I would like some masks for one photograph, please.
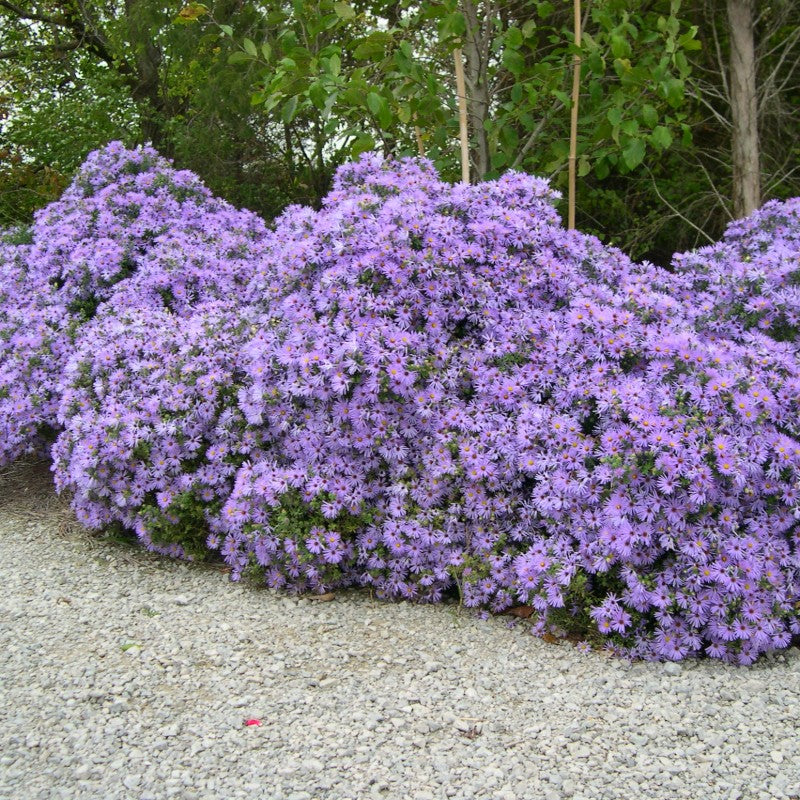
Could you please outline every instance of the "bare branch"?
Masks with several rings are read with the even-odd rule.
[[[773,189],[774,189],[782,183],[786,182],[793,174],[800,171],[800,164],[788,172],[782,174],[778,174],[774,180],[768,185],[767,189],[767,193],[771,193]]]
[[[701,91],[692,91],[688,94],[708,109],[719,124],[729,129],[731,125],[730,121],[721,113],[707,100],[706,100]],[[713,95],[717,93],[710,90],[706,92]]]
[[[564,104],[560,101],[556,101],[549,111],[539,121],[536,127],[531,133],[523,146],[519,151],[514,161],[511,166],[511,169],[516,169],[520,167],[525,157],[535,143],[553,113],[562,109]]]
[[[714,244],[714,239],[707,234],[703,229],[698,226],[690,219],[685,216],[668,201],[663,196],[659,190],[657,183],[648,166],[644,165],[651,178],[654,190],[661,201],[672,211],[673,215],[677,217],[694,229],[711,243]]]
[[[730,105],[730,91],[728,85],[726,69],[718,34],[715,15],[712,15],[712,29],[713,37],[721,81],[726,102]]]
[[[795,45],[800,39],[800,27],[797,27],[784,42],[784,50],[779,59],[767,78],[762,83],[759,104],[759,111],[762,110],[769,97],[784,90],[786,85],[792,77],[797,66],[797,61],[792,63],[787,75],[776,88],[772,89],[775,83],[777,77]]]

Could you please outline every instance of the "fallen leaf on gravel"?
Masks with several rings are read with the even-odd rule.
[[[335,599],[335,594],[331,592],[328,592],[323,594],[317,595],[309,595],[308,598],[310,600],[323,602],[327,602],[331,601]]]
[[[521,605],[508,609],[507,613],[513,616],[524,619],[528,618],[532,615],[534,610],[532,606],[526,605]]]

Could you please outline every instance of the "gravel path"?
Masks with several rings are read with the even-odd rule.
[[[783,798],[800,796],[800,651],[793,649],[745,669],[709,662],[682,665],[628,664],[597,653],[582,654],[569,645],[549,645],[517,629],[508,630],[505,618],[482,621],[452,608],[381,604],[362,593],[339,593],[332,603],[295,599],[228,582],[219,571],[165,561],[77,530],[49,489],[43,468],[23,467],[0,477],[0,799],[67,798],[158,800],[162,798],[301,800],[476,798],[499,800]],[[261,726],[244,726],[247,718],[261,719]]]

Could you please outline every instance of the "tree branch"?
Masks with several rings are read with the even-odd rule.
[[[74,40],[66,43],[56,43],[49,45],[32,45],[23,49],[19,48],[0,50],[0,60],[8,60],[21,57],[23,53],[32,51],[54,55],[64,54],[78,49],[82,46],[82,42]]]
[[[661,201],[671,210],[674,215],[690,226],[707,239],[709,243],[714,243],[714,239],[711,237],[691,220],[685,216],[677,209],[673,206],[663,196],[659,190],[655,178],[646,163],[644,166],[651,178],[653,187],[655,192]]]
[[[65,22],[54,17],[45,16],[36,12],[28,11],[6,0],[0,0],[0,8],[5,8],[15,14],[20,18],[35,21],[43,22],[43,23],[65,27]]]

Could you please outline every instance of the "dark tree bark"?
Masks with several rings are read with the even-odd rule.
[[[133,98],[142,104],[142,134],[145,141],[149,141],[158,150],[168,156],[172,155],[164,134],[165,115],[167,111],[165,94],[162,87],[160,69],[163,58],[163,54],[153,41],[146,21],[141,16],[137,0],[125,0],[125,6],[130,40],[135,48],[135,79],[129,81]]]
[[[756,62],[754,44],[754,0],[727,0],[727,12],[730,35],[730,91],[732,126],[733,203],[735,217],[747,216],[760,207],[761,193],[758,118],[758,99],[756,81]]]

